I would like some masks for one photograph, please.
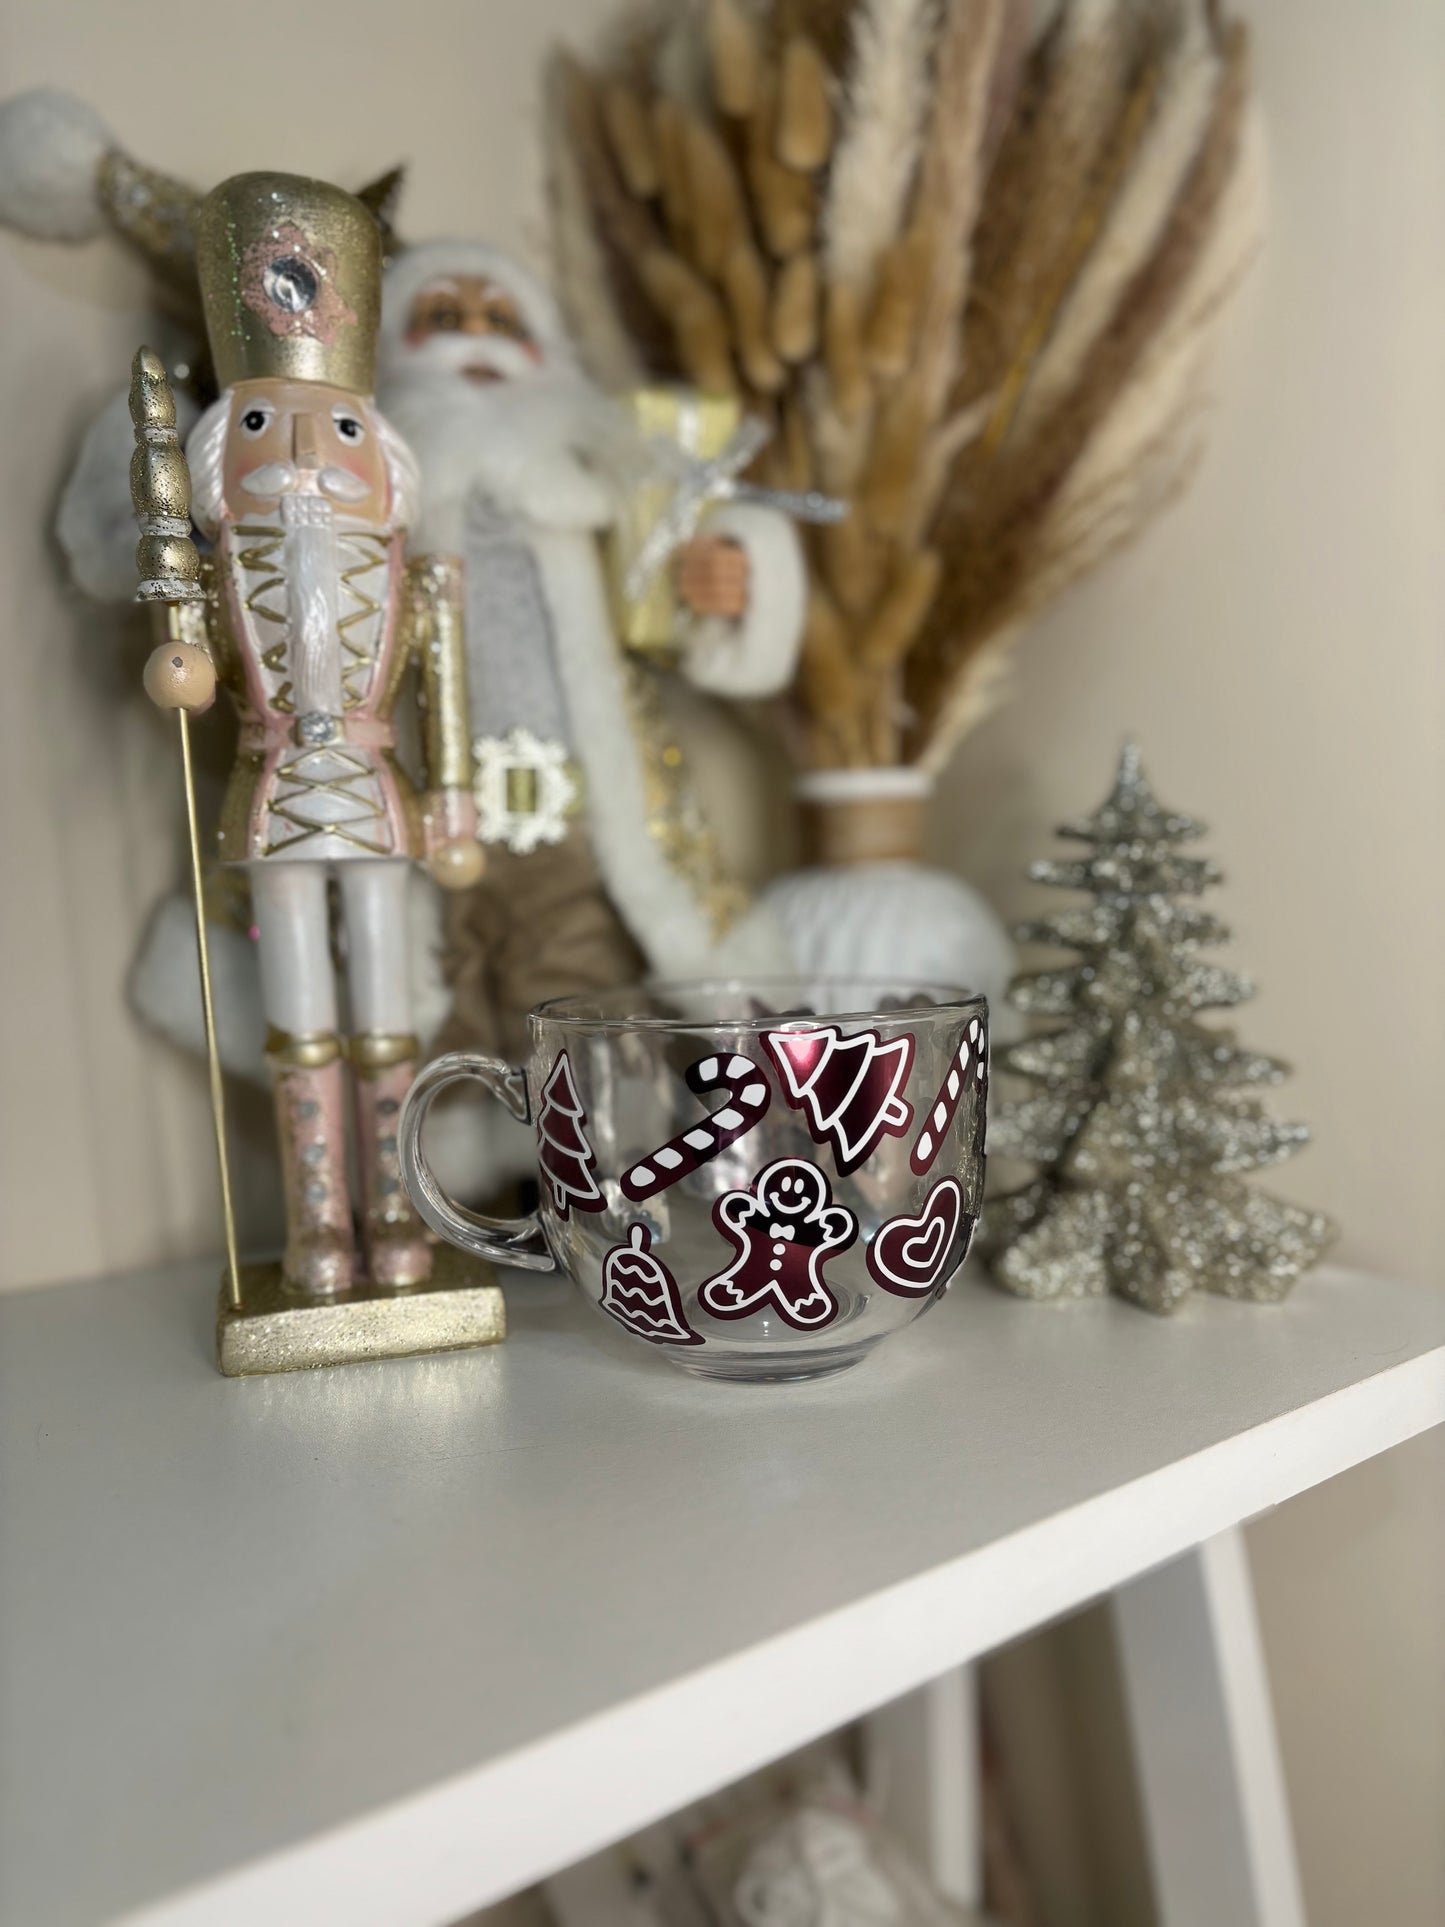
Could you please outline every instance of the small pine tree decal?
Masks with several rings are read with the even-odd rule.
[[[539,1163],[551,1190],[554,1206],[561,1217],[566,1218],[572,1208],[587,1211],[602,1211],[607,1203],[594,1178],[595,1156],[585,1134],[585,1113],[575,1087],[565,1050],[558,1055],[543,1091],[542,1104],[536,1121]]]
[[[1087,847],[1082,856],[1034,863],[1029,874],[1037,882],[1092,894],[1093,903],[1018,928],[1018,939],[1076,949],[1078,962],[1016,977],[1008,1001],[1030,1017],[1063,1018],[1059,1027],[997,1050],[995,1066],[1029,1081],[1031,1091],[989,1118],[989,1154],[1030,1160],[1041,1168],[1032,1183],[987,1202],[981,1247],[996,1281],[1021,1296],[1044,1299],[1114,1292],[1154,1312],[1170,1312],[1195,1287],[1262,1302],[1280,1299],[1335,1236],[1328,1218],[1250,1189],[1240,1174],[1286,1158],[1309,1142],[1308,1126],[1271,1120],[1251,1092],[1288,1074],[1280,1061],[1241,1048],[1230,1031],[1202,1026],[1198,1012],[1237,1004],[1253,994],[1249,980],[1199,955],[1230,935],[1225,925],[1189,901],[1221,878],[1212,861],[1180,852],[1205,826],[1156,802],[1132,744],[1124,750],[1112,794],[1094,815],[1059,832]]]
[[[764,1041],[782,1077],[785,1101],[803,1114],[814,1142],[831,1145],[837,1170],[846,1175],[863,1163],[884,1135],[905,1133],[913,1118],[912,1108],[903,1095],[914,1057],[914,1038],[907,1034],[884,1042],[875,1029],[844,1034],[832,1025],[768,1032]]]

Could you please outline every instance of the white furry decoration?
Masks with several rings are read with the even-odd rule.
[[[104,219],[97,193],[97,171],[104,156],[116,145],[108,127],[90,107],[72,95],[57,89],[37,88],[0,103],[0,224],[38,239],[80,243],[100,233]]]
[[[927,112],[932,50],[937,28],[938,0],[861,0],[851,24],[851,50],[841,135],[831,168],[823,216],[823,233],[828,267],[833,281],[868,291],[881,254],[898,237],[912,187]]]

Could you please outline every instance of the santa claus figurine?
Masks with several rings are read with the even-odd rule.
[[[546,996],[626,982],[650,971],[671,976],[790,967],[781,930],[729,885],[682,769],[682,753],[663,720],[657,662],[626,649],[618,635],[602,540],[624,517],[648,462],[631,412],[581,374],[549,293],[502,251],[477,243],[439,242],[406,250],[389,267],[384,286],[379,401],[417,454],[422,478],[420,545],[457,558],[462,572],[480,826],[489,861],[483,883],[448,904],[448,963],[455,1004],[444,1042],[515,1053],[525,1046],[525,1011]],[[793,525],[775,508],[727,501],[667,559],[678,613],[671,671],[712,696],[750,700],[780,691],[792,680],[801,634],[806,578]]]

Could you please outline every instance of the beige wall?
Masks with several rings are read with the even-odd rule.
[[[1263,990],[1241,1016],[1246,1037],[1299,1063],[1286,1101],[1318,1125],[1318,1145],[1277,1183],[1341,1217],[1345,1257],[1438,1284],[1442,1274],[1442,786],[1440,653],[1445,632],[1445,163],[1444,12],[1434,0],[1275,0],[1252,7],[1275,167],[1273,238],[1223,363],[1213,451],[1195,492],[1169,522],[1043,625],[1021,652],[1018,701],[974,738],[947,784],[937,842],[1010,913],[1029,900],[1020,873],[1058,818],[1096,800],[1123,731],[1137,730],[1164,795],[1207,817],[1230,880],[1219,901]],[[0,241],[6,441],[0,572],[7,587],[5,700],[0,703],[0,983],[0,1286],[41,1282],[212,1246],[216,1218],[199,1075],[133,1034],[120,987],[147,906],[180,869],[171,738],[132,692],[145,640],[66,601],[46,545],[47,512],[82,423],[125,371],[144,307],[141,277],[103,243],[78,255]],[[0,89],[62,82],[94,101],[133,150],[200,182],[259,161],[357,181],[399,156],[410,162],[409,232],[476,231],[539,251],[533,79],[544,43],[599,10],[587,0],[419,0],[406,8],[255,0],[243,10],[11,0],[0,29]],[[1314,1927],[1430,1927],[1445,1916],[1442,1453],[1427,1441],[1296,1503],[1253,1529],[1252,1540]],[[1072,1870],[1067,1841],[1108,1827],[1107,1812],[1040,1832],[1057,1923],[1135,1919],[1140,1888],[1102,1846]],[[1077,1635],[1053,1656],[1063,1698],[1096,1708],[1077,1671],[1092,1642]],[[247,1206],[265,1217],[264,1160],[247,1153]]]

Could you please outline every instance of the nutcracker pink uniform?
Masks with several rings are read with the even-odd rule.
[[[281,497],[278,516],[236,522],[224,506],[217,536],[217,561],[243,689],[239,755],[221,835],[222,856],[232,861],[292,858],[341,862],[422,855],[415,798],[395,759],[395,727],[388,711],[405,664],[398,617],[404,569],[402,534],[335,513],[324,499],[305,491]],[[315,531],[317,549],[332,548],[338,585],[350,608],[336,625],[338,646],[326,666],[335,688],[299,688],[286,648],[289,549],[301,549]]]

